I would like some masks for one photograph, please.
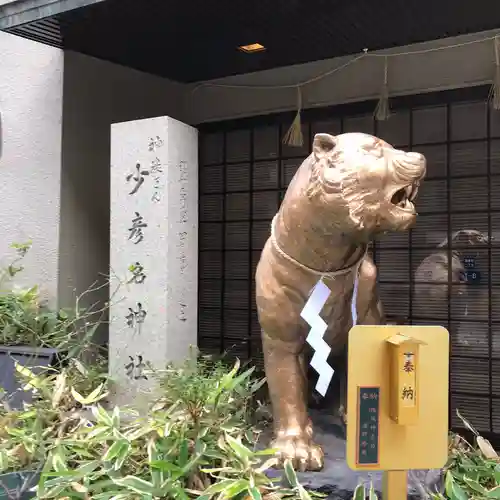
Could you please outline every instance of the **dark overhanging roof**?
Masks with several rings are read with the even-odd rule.
[[[57,47],[82,53],[182,82],[193,82],[359,53],[365,48],[376,50],[493,29],[500,27],[500,3],[489,0],[454,0],[452,9],[449,2],[429,0],[261,0],[250,2],[243,0],[17,0],[0,6],[0,29],[26,38]],[[244,54],[237,50],[237,46],[255,42],[263,43],[268,50],[255,54]]]
[[[105,0],[15,0],[0,6],[0,29],[8,32],[12,32],[23,37],[61,48],[63,48],[63,43],[57,20],[57,16],[65,12],[95,4]]]

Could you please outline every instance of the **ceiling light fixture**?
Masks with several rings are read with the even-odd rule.
[[[243,52],[247,53],[251,53],[260,52],[266,50],[265,46],[259,43],[251,43],[253,44],[239,46],[238,49]]]

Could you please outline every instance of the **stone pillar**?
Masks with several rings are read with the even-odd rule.
[[[109,370],[114,382],[112,403],[143,408],[154,389],[154,377],[147,373],[148,364],[152,369],[163,369],[168,362],[180,362],[188,357],[190,348],[197,345],[198,186],[198,137],[196,129],[168,116],[113,124],[111,128],[111,178],[110,291]]]

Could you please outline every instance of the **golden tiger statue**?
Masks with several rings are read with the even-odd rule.
[[[305,358],[306,340],[310,327],[300,316],[311,291],[321,278],[332,292],[320,313],[328,326],[324,339],[334,355],[340,353],[344,348],[355,315],[359,324],[382,324],[385,318],[377,290],[375,265],[366,252],[368,243],[378,233],[407,230],[416,220],[414,201],[420,184],[426,173],[426,160],[422,154],[398,150],[379,138],[361,133],[348,133],[339,135],[315,134],[312,152],[300,166],[290,184],[280,208],[272,223],[271,234],[264,247],[256,271],[256,301],[261,329],[266,373],[274,420],[275,440],[273,444],[281,464],[289,458],[298,470],[320,470],[324,465],[323,451],[313,441],[313,431],[307,408],[307,362]],[[355,304],[351,304],[355,282],[357,291]]]

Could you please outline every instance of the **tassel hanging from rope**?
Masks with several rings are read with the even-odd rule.
[[[494,40],[495,62],[495,71],[493,83],[491,87],[490,92],[489,98],[491,105],[494,110],[500,110],[500,50],[498,37],[495,37]]]
[[[389,101],[388,78],[388,58],[387,55],[384,59],[384,80],[380,94],[379,100],[376,107],[374,112],[374,116],[377,121],[383,121],[388,119],[391,115]]]
[[[303,144],[303,138],[301,118],[302,104],[302,91],[301,86],[297,86],[297,112],[295,117],[291,125],[288,130],[285,134],[283,138],[283,144],[296,147],[301,147]]]

